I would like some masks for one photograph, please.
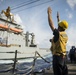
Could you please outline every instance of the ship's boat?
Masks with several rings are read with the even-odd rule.
[[[1,24],[0,23],[0,28],[8,29],[8,26],[6,24],[5,26]]]
[[[8,25],[4,25],[0,24],[0,28],[6,29],[10,29],[12,31],[20,33],[22,32],[22,30],[15,28],[10,28]]]

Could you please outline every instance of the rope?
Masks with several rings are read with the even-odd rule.
[[[51,63],[45,59],[36,51],[36,52],[39,56],[41,58],[46,62],[49,63]]]
[[[31,70],[27,72],[26,75],[30,74],[32,70]]]
[[[17,69],[18,72],[15,72],[15,74],[26,74],[27,75],[31,73],[32,69],[31,70],[32,67],[32,66],[27,69],[25,70],[19,70]]]
[[[38,56],[43,59],[45,62],[50,63],[50,62],[45,59],[36,51],[35,54],[35,56],[33,62],[31,74],[32,73],[33,75],[34,71],[36,59],[38,58]],[[38,55],[37,57],[36,55],[37,53]]]
[[[8,69],[1,71],[0,72],[0,73],[7,72],[11,71],[13,68],[14,67],[9,67]]]
[[[27,69],[25,70],[19,70],[18,68],[18,71],[27,71],[32,68],[32,66]]]

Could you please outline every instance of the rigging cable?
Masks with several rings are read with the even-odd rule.
[[[13,8],[11,9],[13,9],[20,6],[25,4],[26,2],[26,4],[32,2],[33,2],[33,0],[31,1],[27,1],[17,4],[14,6],[14,5],[9,7]],[[5,9],[7,8],[3,9],[3,10],[7,10]],[[37,1],[38,0],[36,0],[36,1]]]
[[[36,0],[31,2],[21,5],[20,5],[17,7],[12,8],[11,10],[14,10],[22,7],[33,3],[40,1],[41,0]]]
[[[33,2],[31,1],[26,1],[21,3],[20,3],[10,7],[12,8],[12,9],[24,4],[29,2]]]
[[[39,6],[50,2],[51,1],[47,1],[36,5],[25,8],[17,11],[15,12],[20,12],[25,10],[23,9],[28,9]],[[54,0],[50,0],[52,1]],[[25,6],[26,6],[26,5],[25,4]]]

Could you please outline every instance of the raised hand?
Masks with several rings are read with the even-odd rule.
[[[50,14],[52,13],[52,10],[49,6],[48,8],[48,12],[47,10],[48,14]]]

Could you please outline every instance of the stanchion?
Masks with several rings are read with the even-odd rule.
[[[13,68],[13,74],[15,72],[15,68],[17,60],[17,49],[15,52],[15,56]]]
[[[36,53],[35,51],[35,56],[33,61],[32,70],[31,75],[33,75],[35,66],[36,58],[37,60]]]

